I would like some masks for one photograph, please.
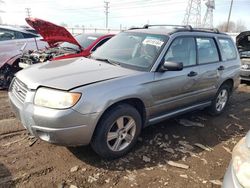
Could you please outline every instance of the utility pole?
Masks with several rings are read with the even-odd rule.
[[[213,28],[213,11],[215,8],[215,0],[206,0],[208,1],[204,4],[208,7],[207,8],[205,15],[203,19],[202,26],[205,28]]]
[[[184,25],[191,25],[195,27],[200,27],[201,25],[201,0],[189,0],[188,3],[186,10],[186,11],[183,22]]]
[[[30,18],[31,16],[31,8],[25,8],[27,16],[28,17]]]
[[[104,1],[105,6],[104,4],[105,11],[103,12],[105,12],[106,20],[106,28],[108,28],[108,17],[109,11],[110,5],[109,7],[110,2],[106,1]]]
[[[3,4],[5,2],[2,0],[0,0],[0,4]],[[6,12],[1,9],[0,10],[0,13],[3,13]],[[2,24],[2,19],[0,15],[0,24]]]
[[[231,0],[231,3],[229,12],[227,24],[226,30],[228,33],[229,28],[229,24],[232,10],[233,2],[233,0]]]

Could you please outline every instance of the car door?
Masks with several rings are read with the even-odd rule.
[[[216,94],[218,81],[220,74],[220,60],[218,48],[215,38],[211,37],[196,37],[197,50],[198,64],[200,74],[200,78],[198,81],[197,96],[199,96],[200,100],[203,101],[209,101]]]
[[[218,43],[220,48],[221,54],[221,59],[218,72],[219,74],[220,79],[218,83],[221,84],[221,82],[222,82],[229,77],[233,77],[234,74],[235,76],[235,70],[240,67],[240,63],[238,58],[236,46],[234,44],[231,38],[221,37],[218,38]]]
[[[195,95],[197,87],[198,89],[197,82],[199,78],[199,69],[196,63],[196,54],[195,37],[179,37],[174,39],[169,48],[164,58],[164,61],[169,61],[174,62],[183,63],[184,68],[180,71],[175,71],[155,72],[155,82],[152,86],[152,94],[154,98],[154,107],[152,108],[153,116],[157,116],[166,113],[174,111],[191,105],[196,103],[197,99]]]
[[[16,43],[17,39],[16,38],[15,31],[8,29],[4,29],[0,28],[0,54],[1,60],[0,64],[1,64],[7,61],[11,58],[19,54],[20,52]]]

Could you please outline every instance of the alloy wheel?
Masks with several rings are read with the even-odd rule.
[[[135,136],[136,130],[136,125],[135,121],[132,117],[128,116],[121,116],[123,117],[119,117],[112,125],[107,135],[107,143],[109,148],[113,151],[118,152],[116,151],[121,151],[130,145],[130,144],[133,140]]]

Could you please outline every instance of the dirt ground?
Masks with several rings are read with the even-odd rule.
[[[68,148],[49,144],[31,137],[15,118],[11,111],[8,101],[7,92],[0,90],[0,187],[72,187],[140,187],[144,188],[149,187],[193,188],[200,187],[220,187],[225,172],[231,158],[231,152],[236,143],[243,137],[250,128],[250,85],[242,84],[233,95],[225,113],[217,117],[213,117],[209,116],[206,110],[193,112],[180,117],[174,118],[144,129],[134,150],[124,157],[118,160],[112,161],[106,161],[97,156],[89,147]],[[191,123],[186,121],[196,122],[195,126],[187,127]],[[176,163],[181,164],[181,168],[171,165]],[[197,142],[200,147],[196,146]]]

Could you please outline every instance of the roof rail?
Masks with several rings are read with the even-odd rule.
[[[143,26],[144,29],[148,29],[149,27],[162,26],[172,27],[177,28],[181,28],[190,30],[194,30],[193,29],[191,25],[177,25],[165,24],[153,25],[149,25],[147,24]]]
[[[208,31],[217,33],[221,33],[220,32],[217,28],[193,28],[193,30],[204,31]]]
[[[143,29],[142,27],[132,27],[127,30],[130,30]]]

